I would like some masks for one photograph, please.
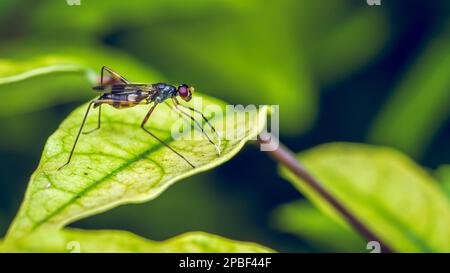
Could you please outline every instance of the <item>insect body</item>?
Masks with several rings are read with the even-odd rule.
[[[132,107],[144,104],[153,104],[144,118],[141,124],[141,128],[188,163],[192,168],[196,167],[182,155],[147,129],[144,127],[157,105],[164,102],[177,112],[191,119],[201,130],[210,143],[214,145],[218,155],[220,155],[220,139],[215,129],[208,120],[200,111],[188,106],[183,105],[178,102],[177,97],[179,97],[185,101],[190,101],[194,92],[194,88],[184,84],[177,87],[166,83],[144,84],[135,84],[131,83],[119,74],[104,66],[101,70],[101,74],[100,85],[93,88],[96,91],[102,93],[99,97],[90,103],[86,112],[69,156],[68,160],[60,169],[69,164],[88,115],[91,108],[98,108],[98,123],[96,128],[90,131],[82,133],[87,134],[101,128],[101,105],[107,104],[119,109]],[[199,113],[205,121],[210,127],[217,137],[218,144],[214,143],[205,131],[202,126],[190,113],[183,110],[184,109]],[[114,84],[104,84],[104,73],[105,69],[109,73],[114,81]],[[171,98],[173,105],[171,106],[165,101]]]
[[[179,95],[178,89],[187,89],[192,95],[193,88],[186,85],[181,85],[177,88],[174,86],[164,83],[157,83],[155,84],[116,84],[103,86],[103,85],[94,87],[94,90],[103,92],[104,94],[97,99],[94,104],[94,108],[102,104],[109,104],[116,108],[125,108],[135,106],[141,104],[148,104],[152,102],[160,103],[168,99]]]

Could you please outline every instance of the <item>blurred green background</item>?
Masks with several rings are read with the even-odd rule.
[[[365,0],[285,0],[275,1],[253,0],[221,0],[81,1],[81,6],[70,6],[63,0],[1,0],[0,5],[0,58],[23,62],[50,55],[70,55],[93,67],[109,66],[133,82],[166,81],[176,84],[183,82],[193,84],[200,92],[220,98],[234,104],[280,104],[281,140],[297,152],[324,142],[339,141],[361,142],[391,146],[406,153],[422,165],[431,168],[450,162],[450,111],[448,105],[450,98],[450,2],[446,0],[424,1],[382,1],[382,6],[369,6]],[[334,251],[358,249],[359,238],[347,233],[347,242],[331,240],[349,231],[335,229],[329,220],[308,204],[290,184],[278,176],[276,164],[250,144],[231,161],[212,171],[195,176],[175,185],[157,199],[145,204],[123,206],[78,222],[71,226],[93,229],[124,229],[152,239],[165,239],[184,232],[198,230],[219,234],[234,239],[258,242],[280,251]],[[75,107],[93,97],[89,83],[79,73],[58,73],[34,78],[18,83],[0,85],[0,233],[2,238],[20,205],[29,177],[37,165],[46,139]],[[280,213],[278,207],[291,201],[296,201],[311,229],[308,238],[289,234],[294,232],[279,223],[287,211]]]

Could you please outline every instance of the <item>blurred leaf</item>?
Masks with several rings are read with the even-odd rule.
[[[80,64],[74,59],[69,57],[53,56],[45,56],[23,62],[20,63],[6,60],[0,60],[0,85],[12,83],[25,80],[29,78],[52,73],[61,72],[74,72],[95,73],[87,67]],[[95,75],[93,79],[95,80]]]
[[[0,16],[3,17],[4,17],[4,14],[7,14],[8,11],[14,7],[14,2],[16,1],[5,0],[0,2]]]
[[[299,159],[323,184],[325,188],[343,204],[354,215],[391,247],[396,251],[407,252],[450,252],[450,208],[448,200],[430,176],[420,167],[403,154],[391,149],[359,144],[340,143],[322,145],[300,154]],[[313,190],[286,169],[282,169],[282,175],[290,180],[320,209],[334,219],[343,223],[344,221],[331,205],[324,200]]]
[[[21,240],[12,245],[5,245],[0,250],[2,252],[69,252],[78,251],[84,253],[107,253],[142,252],[147,253],[151,252],[164,253],[209,253],[213,252],[230,253],[248,253],[273,252],[273,250],[254,243],[235,241],[218,236],[202,232],[191,232],[180,235],[165,241],[151,241],[129,232],[113,230],[106,230],[90,231],[74,229],[67,229],[57,232],[39,232],[32,235],[25,240]]]
[[[226,107],[224,103],[214,99],[203,97],[203,105],[215,113],[215,121],[219,134],[229,137],[232,132],[236,134],[235,138],[222,141],[222,154],[218,157],[213,146],[203,138],[195,138],[191,141],[180,138],[172,139],[171,132],[175,122],[180,126],[183,121],[167,107],[161,105],[153,114],[147,128],[178,150],[198,168],[193,169],[174,153],[160,144],[138,127],[147,112],[149,107],[139,107],[118,111],[109,106],[102,109],[102,128],[91,135],[81,137],[71,163],[62,170],[56,171],[67,159],[83,117],[87,104],[77,109],[62,123],[60,127],[49,139],[44,149],[40,164],[30,180],[24,202],[8,233],[8,239],[15,239],[41,229],[55,229],[81,218],[127,203],[144,202],[155,198],[171,185],[181,179],[212,168],[230,159],[241,149],[245,142],[256,137],[257,133],[263,128],[266,115],[266,107],[261,108],[260,112],[251,111],[249,115],[244,112],[228,113],[224,117],[218,111]],[[95,128],[97,120],[95,114],[88,119],[85,129]],[[192,103],[199,110],[197,98]],[[212,114],[205,111],[206,116]]]
[[[297,47],[306,51],[308,68],[312,70],[311,74],[323,84],[329,84],[346,76],[370,61],[385,45],[389,34],[388,19],[386,15],[386,9],[368,9],[365,3],[356,5],[350,1],[328,0],[325,5],[322,1],[308,0],[299,1],[291,0],[292,6],[283,13],[291,15],[292,36],[296,36]]]
[[[188,3],[181,3],[177,0],[154,0],[150,1],[142,0],[136,0],[128,2],[122,1],[85,1],[79,6],[68,6],[65,1],[58,1],[48,0],[39,2],[39,8],[40,12],[35,12],[31,14],[32,27],[37,31],[60,32],[72,32],[84,34],[88,33],[97,34],[103,34],[125,26],[130,27],[138,25],[146,25],[170,18],[174,18],[181,20],[214,10],[228,9],[234,6],[240,6],[245,5],[236,0],[189,0]],[[54,20],[58,20],[58,24],[54,24]],[[48,20],[48,18],[53,18],[53,20]]]
[[[386,16],[382,9],[368,9],[365,7],[354,12],[349,7],[343,11],[338,12],[343,18],[337,18],[327,24],[327,26],[324,30],[320,31],[313,24],[310,28],[314,30],[314,33],[304,34],[304,38],[313,40],[306,44],[309,55],[309,62],[314,70],[314,74],[323,82],[333,82],[355,71],[363,65],[371,61],[375,54],[379,53],[387,41],[389,28]],[[318,1],[314,1],[320,8],[320,19],[322,20],[329,14],[322,10],[324,5]],[[336,13],[332,6],[326,8],[333,13]]]
[[[154,28],[145,28],[125,33],[120,42],[135,52],[139,52],[139,56],[148,61],[157,62],[164,72],[169,70],[171,74],[200,86],[209,93],[236,103],[253,104],[273,104],[280,105],[280,127],[286,134],[298,134],[310,126],[315,118],[317,103],[317,94],[309,72],[305,65],[305,57],[301,47],[296,44],[295,27],[291,25],[287,17],[294,14],[288,12],[293,2],[257,2],[250,3],[248,8],[198,20],[181,21],[175,20]],[[148,37],[158,37],[158,39],[148,39]],[[268,12],[272,16],[267,20]]]
[[[401,83],[396,89],[393,96],[379,114],[374,123],[369,136],[370,141],[376,143],[391,145],[407,152],[415,157],[421,156],[424,150],[441,127],[450,115],[448,104],[450,100],[450,79],[449,75],[450,67],[450,52],[449,48],[450,44],[450,24],[444,30],[428,47],[408,72]]]
[[[8,116],[23,112],[36,110],[54,103],[61,103],[71,93],[66,91],[73,87],[71,84],[66,90],[61,88],[70,81],[72,84],[80,86],[84,83],[88,87],[88,77],[93,84],[96,80],[95,72],[75,59],[67,56],[48,55],[25,61],[14,61],[3,59],[0,60],[0,116]],[[52,77],[51,74],[59,74],[59,77]],[[85,79],[80,83],[80,75]],[[39,78],[37,81],[33,78]]]
[[[435,175],[440,182],[443,189],[446,193],[448,198],[450,198],[450,165],[442,165],[436,170]]]
[[[11,17],[16,15],[16,11],[24,4],[25,0],[4,0],[0,1],[0,23],[2,23],[0,26],[0,33],[8,30],[11,29],[9,25],[7,19],[11,18]]]
[[[26,112],[31,112],[52,106],[78,100],[84,100],[95,95],[91,90],[91,86],[96,82],[101,66],[107,65],[119,71],[132,81],[150,82],[161,81],[161,77],[156,73],[127,55],[104,47],[98,47],[92,46],[92,49],[77,47],[62,47],[43,45],[32,39],[23,41],[23,45],[15,47],[11,50],[6,51],[10,59],[0,59],[0,116],[10,116]],[[42,56],[37,58],[31,56]],[[29,47],[30,43],[34,47]]]
[[[227,10],[213,16],[184,20],[176,20],[159,24],[151,28],[137,28],[122,34],[116,41],[144,59],[157,65],[170,76],[192,82],[202,87],[208,92],[233,103],[274,104],[280,105],[280,127],[283,133],[294,135],[301,133],[310,127],[315,119],[317,109],[318,91],[312,77],[328,82],[340,78],[364,64],[381,49],[386,40],[386,17],[380,12],[363,10],[354,12],[354,8],[342,1],[331,1],[325,6],[316,1],[286,1],[268,2],[254,1],[241,9]],[[159,37],[153,39],[147,37]]]
[[[280,104],[282,132],[289,134],[299,134],[311,126],[316,116],[318,92],[312,79],[312,74],[326,81],[334,80],[350,72],[369,60],[382,46],[385,39],[385,18],[381,11],[363,9],[355,11],[354,5],[336,0],[330,0],[325,6],[315,1],[284,1],[274,2],[223,0],[213,2],[206,0],[192,0],[186,4],[172,0],[134,1],[130,3],[96,1],[73,7],[54,1],[48,1],[39,4],[42,11],[29,16],[33,28],[46,40],[57,33],[69,43],[75,42],[73,38],[90,40],[96,39],[95,35],[112,35],[116,45],[125,45],[149,62],[167,67],[166,73],[176,79],[194,83],[209,93],[234,103],[257,104]],[[47,18],[53,18],[60,23],[55,24]]]
[[[285,232],[292,233],[300,238],[309,242],[323,251],[340,252],[366,252],[366,244],[362,238],[347,226],[343,226],[319,211],[308,202],[304,201],[297,201],[278,207],[274,212],[274,220],[276,228]]]

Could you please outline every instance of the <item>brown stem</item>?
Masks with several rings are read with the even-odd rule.
[[[378,241],[382,247],[383,252],[392,252],[394,251],[366,226],[355,216],[339,201],[329,192],[325,188],[320,181],[319,181],[307,171],[305,167],[299,163],[293,152],[283,145],[279,144],[275,146],[278,141],[269,141],[275,137],[272,135],[264,135],[264,137],[258,136],[258,141],[259,147],[261,144],[268,145],[272,145],[270,151],[266,151],[272,158],[281,164],[292,172],[315,191],[332,206],[336,209],[341,216],[358,232],[363,236],[370,241]]]

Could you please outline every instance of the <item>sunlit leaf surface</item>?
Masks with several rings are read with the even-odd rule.
[[[219,252],[230,253],[249,253],[272,252],[274,251],[255,243],[235,241],[219,236],[201,232],[194,232],[186,233],[164,241],[151,241],[131,233],[123,231],[111,230],[88,231],[75,229],[67,229],[57,232],[49,232],[37,233],[27,238],[26,240],[18,241],[13,245],[0,247],[0,251],[5,252],[64,252],[79,253],[106,252],[119,253],[130,252],[135,253],[139,252],[176,253],[215,253]]]
[[[8,239],[21,237],[33,231],[51,228],[59,228],[72,221],[126,203],[147,201],[154,198],[175,182],[183,178],[214,167],[228,160],[237,153],[247,140],[255,138],[264,125],[266,113],[264,106],[257,111],[229,113],[222,115],[218,110],[224,109],[225,103],[203,96],[202,107],[198,106],[199,101],[194,98],[192,105],[198,109],[204,109],[204,113],[211,118],[214,112],[212,122],[223,139],[221,147],[222,153],[219,157],[213,146],[206,139],[198,137],[199,131],[195,135],[193,140],[172,137],[172,130],[177,131],[184,121],[164,104],[158,106],[146,127],[189,159],[197,168],[193,169],[183,160],[143,131],[139,126],[149,107],[141,106],[129,109],[118,110],[108,106],[102,108],[102,128],[88,135],[82,135],[71,163],[60,171],[56,170],[66,162],[86,109],[87,104],[78,108],[61,124],[59,128],[47,141],[39,166],[32,176],[20,211],[8,233]],[[93,111],[85,127],[88,130],[96,127],[97,121],[97,113]],[[202,98],[196,92],[197,98]]]
[[[353,252],[367,252],[366,248],[366,244],[363,239],[346,225],[341,225],[320,211],[308,202],[302,200],[282,205],[274,211],[274,224],[276,228],[282,231],[296,235],[301,239],[307,241],[311,244],[319,251]]]
[[[405,252],[450,252],[450,208],[448,200],[433,178],[420,167],[403,154],[391,149],[359,144],[337,143],[322,145],[300,154],[299,159],[324,185],[328,190],[358,218],[385,242],[395,250]],[[330,216],[339,221],[344,222],[334,209],[309,187],[290,172],[284,169],[281,173],[311,199],[313,203]]]

